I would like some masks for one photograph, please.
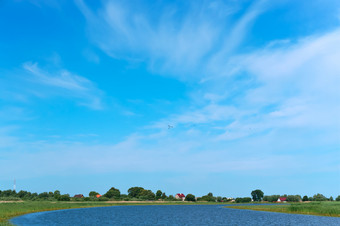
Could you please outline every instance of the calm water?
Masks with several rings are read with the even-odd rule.
[[[340,225],[340,218],[303,215],[265,212],[246,210],[241,210],[224,208],[219,205],[173,205],[171,206],[123,206],[101,207],[82,209],[62,210],[29,214],[12,219],[11,222],[17,225],[51,226],[54,225],[144,225],[295,225]]]

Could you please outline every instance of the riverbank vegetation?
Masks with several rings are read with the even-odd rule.
[[[288,205],[276,204],[278,205],[258,205],[236,206],[227,206],[227,208],[242,209],[254,210],[261,211],[265,211],[276,212],[296,214],[301,214],[316,215],[323,216],[340,217],[340,202],[335,202],[328,201],[324,202],[317,202],[291,203]]]

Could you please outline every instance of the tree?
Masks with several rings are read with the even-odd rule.
[[[103,195],[106,197],[110,199],[111,198],[117,199],[120,198],[120,193],[119,189],[113,188],[115,187],[113,187],[108,190],[110,191],[108,191]]]
[[[324,195],[317,193],[319,194],[314,195],[313,197],[313,201],[327,201],[328,200]]]
[[[331,196],[330,195],[329,201],[334,201],[333,197]]]
[[[309,200],[307,195],[305,195],[304,197],[303,195],[302,201],[308,201]]]
[[[268,196],[264,196],[263,198],[263,201],[272,202],[276,202],[280,196],[281,195],[272,195]]]
[[[29,192],[25,191],[22,190],[17,193],[17,197],[22,198],[24,198],[27,194]]]
[[[69,194],[63,194],[65,195],[61,195],[58,197],[58,201],[70,201],[70,197]]]
[[[169,195],[167,199],[167,200],[172,201],[176,200],[174,196],[173,195]]]
[[[288,195],[287,197],[287,201],[290,202],[300,202],[301,200],[301,196],[299,195]]]
[[[143,192],[144,188],[140,187],[132,187],[128,189],[128,196],[136,198],[139,198],[140,197],[142,192]]]
[[[166,194],[164,193],[163,192],[161,197],[163,200],[167,198]]]
[[[340,194],[339,197],[338,195],[336,199],[334,200],[339,201],[340,201]]]
[[[202,202],[203,201],[214,202],[216,201],[216,199],[211,192],[206,195],[201,197]]]
[[[162,193],[162,191],[161,190],[157,190],[156,195],[156,199],[158,199],[156,200],[161,199]]]
[[[97,197],[95,196],[99,194],[99,193],[94,191],[90,191],[92,192],[89,192],[89,197]]]
[[[140,196],[139,197],[140,199],[147,200],[154,200],[155,198],[155,194],[150,190],[143,190]]]
[[[260,190],[258,189],[253,191],[252,190],[251,195],[253,199],[253,201],[262,201],[262,199],[264,195],[264,193]]]
[[[43,192],[39,194],[38,197],[42,199],[46,199],[50,196],[49,195],[47,192]]]
[[[195,196],[191,194],[187,194],[185,198],[185,201],[194,201],[192,202],[196,201]]]
[[[60,196],[61,195],[59,190],[55,190],[53,194],[53,197],[58,200],[58,199]]]

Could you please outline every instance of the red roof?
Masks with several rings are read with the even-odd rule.
[[[183,198],[186,196],[182,193],[179,193],[175,195],[179,196],[177,197]]]
[[[287,199],[287,197],[280,197],[279,199],[282,201],[286,201]]]

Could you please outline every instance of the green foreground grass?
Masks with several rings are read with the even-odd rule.
[[[288,205],[284,205],[280,204],[276,205],[260,205],[238,206],[228,206],[227,208],[241,209],[245,209],[261,211],[280,212],[284,213],[297,214],[303,214],[323,216],[338,217],[340,217],[340,202],[336,202],[332,201],[334,202],[320,202],[298,203],[292,203]]]
[[[150,201],[130,202],[62,202],[40,201],[26,201],[22,202],[12,202],[0,203],[0,226],[11,225],[8,220],[17,216],[26,214],[30,213],[46,211],[65,209],[80,208],[100,207],[111,206],[134,205],[188,205],[188,204],[192,205],[199,204],[199,205],[206,204],[216,204],[218,203],[198,202],[180,202],[176,201],[170,202],[154,202]]]

